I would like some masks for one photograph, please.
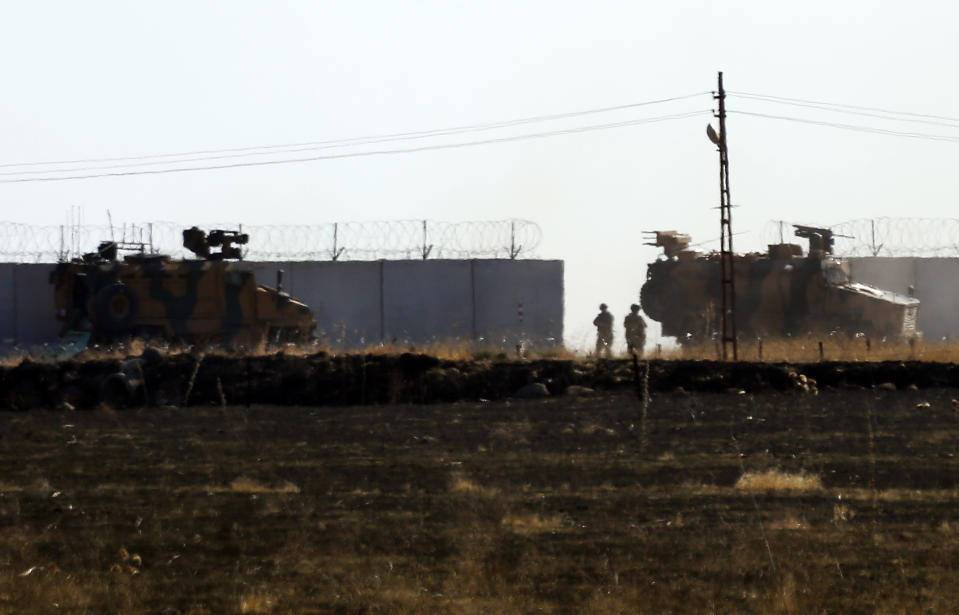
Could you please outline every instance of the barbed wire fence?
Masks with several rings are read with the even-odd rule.
[[[517,219],[508,220],[452,222],[428,220],[406,220],[371,222],[341,222],[311,225],[246,225],[239,223],[223,223],[199,225],[202,230],[220,229],[239,230],[249,235],[249,243],[243,246],[244,259],[257,261],[447,259],[493,258],[533,259],[542,237],[541,228],[532,221]],[[182,246],[182,232],[187,226],[172,222],[101,225],[74,224],[62,225],[32,225],[0,221],[0,262],[55,262],[72,259],[95,250],[100,242],[108,240],[142,245],[145,252],[166,254],[176,258],[195,257]]]
[[[856,219],[828,226],[835,234],[835,255],[846,257],[959,257],[959,218],[878,217]],[[774,220],[767,223],[762,230],[762,240],[765,245],[782,242],[805,243],[793,237],[793,222]]]
[[[267,261],[321,260],[438,259],[501,258],[534,259],[543,234],[535,222],[519,219],[508,220],[451,222],[430,220],[409,220],[329,223],[312,225],[246,225],[239,223],[221,223],[200,225],[205,231],[216,228],[241,230],[251,237],[244,248],[244,259]],[[54,262],[71,259],[93,251],[101,241],[110,240],[142,244],[146,250],[177,258],[194,256],[182,247],[182,224],[170,222],[103,224],[32,225],[12,222],[0,222],[0,262]],[[877,256],[896,257],[959,257],[959,218],[914,218],[878,217],[856,219],[829,226],[835,233],[835,251],[837,255],[851,257]],[[766,223],[761,234],[762,243],[803,242],[793,237],[793,222],[774,220]]]

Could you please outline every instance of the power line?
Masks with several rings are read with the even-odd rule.
[[[950,142],[959,142],[959,136],[943,135],[889,130],[880,128],[849,124],[821,121],[795,117],[734,110],[729,110],[728,113],[771,119],[796,122],[801,123],[841,129],[853,131],[924,140]]]
[[[631,109],[658,104],[679,101],[709,94],[705,91],[685,95],[633,103],[551,114],[525,117],[495,122],[479,123],[436,129],[403,132],[339,139],[231,148],[196,150],[175,153],[83,159],[0,164],[0,168],[5,168],[152,160],[157,160],[156,164],[164,162],[185,162],[212,159],[283,153],[359,145],[366,145],[399,140],[418,139],[511,127],[524,124],[558,120]],[[161,160],[169,158],[180,158],[186,156],[205,156],[183,160]],[[38,172],[63,172],[65,170],[50,170]],[[17,173],[4,173],[1,175],[12,175]],[[137,166],[133,165],[115,165],[120,166]],[[71,169],[76,171],[85,169]]]
[[[727,93],[739,96],[748,97],[765,100],[769,102],[799,103],[855,110],[877,112],[888,114],[938,120],[942,120],[959,123],[959,118],[947,116],[892,110],[883,108],[820,101],[796,98],[791,98],[779,96],[737,91],[731,91]]]
[[[327,160],[415,153],[434,150],[452,149],[572,134],[689,118],[706,114],[705,109],[682,113],[655,117],[634,119],[611,123],[582,126],[548,131],[456,143],[425,145],[413,147],[332,154],[306,157],[273,160],[240,162],[228,164],[113,172],[92,174],[46,177],[32,177],[0,180],[0,184],[59,181],[140,175],[161,174],[276,165]]]
[[[829,112],[868,117],[900,122],[907,122],[955,128],[959,128],[959,118],[950,122],[925,119],[914,117],[897,117],[901,112],[882,111],[876,113],[845,108],[816,103],[796,102],[784,100],[776,100],[762,96],[742,94],[738,97],[750,100],[820,110]]]
[[[333,149],[356,145],[367,145],[439,136],[450,136],[476,130],[491,130],[490,126],[484,128],[438,130],[430,131],[430,134],[417,133],[413,136],[387,136],[378,139],[361,142],[357,138],[348,144],[341,142],[332,142],[328,144],[305,147],[292,147],[282,150],[201,156],[163,161],[130,162],[126,164],[65,168],[0,172],[0,177],[21,177],[27,175],[47,175],[59,173],[73,173],[131,168],[153,167],[162,164],[176,164],[217,160],[292,153]],[[609,111],[636,106],[628,105],[584,112],[576,112],[551,116],[541,116],[536,122],[546,117],[555,118]],[[528,120],[511,120],[508,125],[518,125]],[[505,127],[507,123],[503,122],[494,128]]]

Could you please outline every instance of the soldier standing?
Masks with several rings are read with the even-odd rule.
[[[634,303],[630,307],[631,312],[625,317],[624,322],[625,334],[627,345],[627,350],[630,354],[634,352],[642,359],[646,337],[646,324],[644,319],[638,314],[640,306]]]
[[[600,312],[596,317],[593,322],[597,329],[596,356],[600,357],[604,355],[609,359],[611,356],[611,349],[613,337],[613,325],[614,319],[612,314],[607,311],[607,305],[604,303],[599,306]]]

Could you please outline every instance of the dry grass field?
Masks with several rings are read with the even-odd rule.
[[[626,613],[948,613],[959,603],[959,421],[951,388],[913,391],[829,390],[818,394],[656,394],[645,411],[630,394],[525,401],[338,407],[200,407],[78,412],[0,412],[0,612],[5,613]]]
[[[831,361],[866,362],[893,361],[959,362],[959,344],[954,342],[926,341],[919,339],[913,341],[858,338],[824,335],[799,338],[784,338],[761,340],[742,340],[739,344],[739,359],[749,361],[804,363],[822,360]],[[648,354],[666,359],[721,360],[722,348],[717,342],[666,349],[647,348]],[[820,341],[822,345],[822,355],[820,355]]]
[[[918,339],[914,341],[857,338],[824,335],[799,338],[781,338],[762,340],[741,340],[739,346],[739,360],[751,361],[802,363],[822,360],[833,361],[875,361],[908,360],[946,362],[959,362],[959,343]],[[491,359],[503,360],[519,358],[579,360],[591,358],[591,354],[568,349],[562,346],[538,348],[505,349],[472,344],[457,339],[416,346],[374,344],[362,349],[345,350],[322,342],[300,346],[289,344],[283,346],[282,351],[290,356],[305,356],[322,351],[332,355],[342,354],[397,355],[407,352],[424,354],[444,360],[463,361]],[[673,360],[715,360],[723,358],[721,346],[715,340],[707,343],[664,347],[651,343],[646,347],[646,358]],[[103,348],[96,347],[85,350],[80,356],[83,360],[100,359],[120,359],[141,354],[148,344],[140,339],[134,339],[127,345]],[[0,367],[13,367],[25,359],[42,362],[51,360],[52,356],[22,350],[8,353],[0,358]],[[243,356],[267,356],[275,353],[278,349],[261,346],[255,349],[244,349]],[[174,345],[164,348],[164,354],[174,355],[192,352],[192,347]],[[203,351],[210,354],[231,356],[237,353],[227,349],[210,348]],[[823,347],[821,358],[819,347],[820,341]]]

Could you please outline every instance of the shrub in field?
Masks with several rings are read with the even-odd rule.
[[[763,472],[746,472],[738,480],[735,485],[737,489],[748,491],[806,491],[821,490],[823,486],[819,477],[803,473],[789,473],[779,470],[771,469]]]
[[[299,493],[300,489],[295,485],[287,481],[279,485],[267,485],[245,476],[240,476],[232,481],[227,490],[239,493]]]

